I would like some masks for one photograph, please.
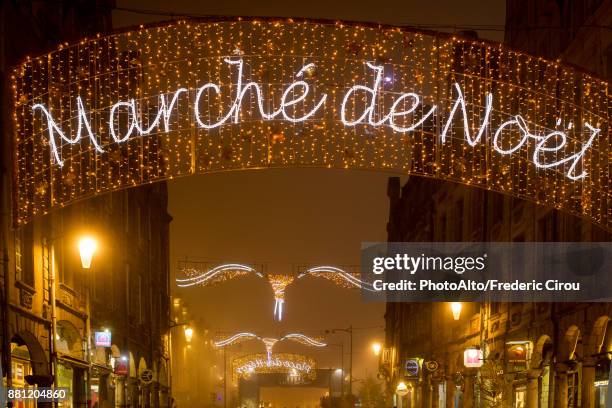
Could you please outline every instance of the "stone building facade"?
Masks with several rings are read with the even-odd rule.
[[[455,320],[449,303],[388,303],[386,313],[386,348],[381,361],[381,371],[391,393],[400,379],[408,382],[409,392],[403,403],[411,407],[444,407],[589,408],[605,406],[612,348],[612,330],[609,323],[612,313],[612,303],[463,303],[459,318]],[[398,178],[390,179],[388,192],[390,203],[388,241],[583,241],[610,241],[612,234],[575,217],[507,196],[454,184],[412,177],[401,187]],[[517,49],[577,66],[609,81],[612,73],[612,0],[567,1],[536,0],[507,0],[505,42]],[[466,368],[462,361],[466,349],[485,350],[484,365],[480,368]],[[419,364],[418,374],[406,369],[407,364]]]
[[[2,119],[0,245],[1,257],[0,280],[2,311],[0,318],[0,350],[4,385],[16,387],[48,386],[54,384],[71,389],[71,397],[59,405],[64,407],[167,406],[171,405],[169,373],[170,284],[169,279],[169,225],[171,218],[167,211],[167,190],[165,182],[92,198],[37,218],[19,229],[14,228],[11,205],[12,153],[11,146],[10,69],[28,55],[34,56],[55,48],[60,42],[77,40],[85,36],[110,31],[113,0],[67,2],[3,2],[1,19]],[[79,255],[78,242],[83,235],[92,235],[98,242],[91,269],[83,269]],[[104,346],[101,340],[111,334],[110,344]],[[35,406],[25,401],[24,407]]]
[[[449,303],[388,303],[386,311],[386,349],[383,355],[381,370],[392,392],[398,381],[406,381],[411,391],[403,404],[412,407],[527,407],[531,408],[604,407],[612,346],[612,329],[608,325],[612,312],[612,304],[606,303],[463,303],[459,318],[455,320]],[[388,225],[388,241],[489,241],[493,242],[550,241],[610,241],[610,234],[580,219],[510,197],[473,188],[415,177],[400,187],[399,179],[393,178],[389,181],[390,217]],[[482,349],[485,353],[485,363],[480,369],[466,368],[463,362],[464,352],[469,349]],[[415,361],[421,368],[415,376],[406,371],[406,364]],[[428,370],[428,362],[434,362],[438,369]]]

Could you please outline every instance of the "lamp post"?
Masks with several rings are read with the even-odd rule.
[[[339,347],[340,349],[341,364],[341,368],[339,369],[341,374],[340,377],[340,384],[341,398],[345,397],[344,396],[344,344],[345,343],[342,342],[335,344],[327,344],[330,346]]]
[[[184,330],[185,339],[187,343],[191,343],[193,336],[194,332],[192,327],[188,326],[186,326]]]
[[[86,397],[88,406],[91,402],[92,360],[91,331],[91,309],[90,305],[91,287],[91,273],[86,278],[87,283],[86,288],[86,325],[87,347],[87,353],[88,371]],[[83,269],[91,269],[92,261],[97,248],[97,243],[95,239],[89,236],[84,236],[79,241],[78,247],[81,260],[81,265]]]
[[[408,394],[409,390],[408,391],[408,386],[402,381],[400,381],[396,387],[396,393],[398,397],[397,400],[397,408],[402,408],[403,404],[403,397]]]
[[[186,343],[191,343],[194,333],[194,329],[191,327],[189,322],[182,322],[180,323],[173,321],[168,325],[170,357],[169,355],[170,375],[170,392],[172,392],[173,380],[172,372],[175,371],[172,369],[174,363],[172,333],[172,329],[176,327],[185,326],[184,333]],[[177,299],[174,299],[173,303],[176,308],[180,305],[180,301],[177,302]]]
[[[334,333],[339,332],[349,333],[350,337],[350,348],[349,371],[349,395],[352,396],[352,386],[353,378],[352,374],[353,362],[353,327],[352,325],[347,328],[338,328],[325,331],[328,332]]]

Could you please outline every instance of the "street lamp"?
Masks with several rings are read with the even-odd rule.
[[[326,333],[330,333],[343,332],[349,334],[350,338],[350,349],[349,372],[349,395],[352,395],[352,387],[353,377],[352,373],[353,363],[353,329],[352,325],[345,329],[339,328],[328,330],[326,330]]]
[[[92,367],[92,356],[91,333],[91,307],[90,303],[91,295],[91,275],[87,276],[86,293],[86,315],[87,357],[88,364],[87,385],[87,398],[88,404],[91,400],[91,389]],[[97,243],[95,239],[89,236],[83,236],[79,241],[78,246],[82,267],[84,269],[90,269],[93,257],[94,254],[97,248]]]
[[[405,382],[401,381],[397,384],[396,389],[396,393],[399,398],[398,398],[397,402],[397,406],[398,408],[402,408],[403,402],[403,397],[407,395],[409,391],[408,387]]]
[[[455,321],[459,320],[461,314],[462,308],[462,304],[459,302],[452,302],[451,305],[451,310]]]
[[[408,388],[405,382],[401,381],[400,381],[397,386],[396,389],[397,394],[401,396],[403,396],[407,394]]]
[[[382,345],[378,342],[374,342],[372,345],[372,350],[375,356],[379,356],[382,348]]]
[[[186,326],[184,330],[185,339],[187,343],[190,343],[192,340],[194,332],[192,328],[190,326]]]
[[[82,268],[85,269],[89,269],[91,266],[92,259],[95,252],[97,248],[97,244],[96,240],[88,236],[85,236],[80,239],[78,246],[81,260]]]

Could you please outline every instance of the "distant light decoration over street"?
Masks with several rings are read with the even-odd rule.
[[[186,287],[198,285],[204,285],[210,283],[215,283],[233,278],[234,277],[245,275],[247,273],[252,273],[260,277],[264,277],[261,273],[249,266],[240,264],[224,264],[213,268],[207,272],[188,278],[177,278],[176,281],[178,287]]]
[[[295,276],[291,274],[264,274],[252,266],[236,263],[230,263],[214,266],[208,262],[190,261],[186,260],[179,263],[179,270],[189,277],[176,279],[177,286],[182,287],[199,286],[208,286],[252,274],[267,279],[273,291],[275,303],[273,313],[276,320],[282,321],[285,301],[285,290],[296,281],[308,277],[323,278],[341,287],[349,289],[361,289],[369,291],[374,291],[371,283],[363,281],[359,278],[359,273],[350,273],[341,268],[333,266],[318,266],[309,268]]]
[[[396,27],[351,23],[268,19],[242,19],[233,21],[186,20],[85,40],[24,62],[12,72],[15,175],[16,224],[87,197],[175,177],[226,170],[307,166],[329,168],[380,170],[447,180],[505,193],[584,217],[610,229],[612,222],[609,156],[610,84],[557,62],[519,53],[500,44]]]
[[[214,342],[215,347],[225,347],[241,343],[245,341],[256,339],[260,341],[265,345],[268,358],[271,358],[274,346],[278,343],[288,340],[297,342],[310,347],[326,347],[327,344],[316,339],[307,336],[303,334],[295,333],[288,334],[280,338],[261,337],[255,334],[247,332],[241,332],[243,333],[238,333],[227,338]]]
[[[305,272],[298,275],[298,279],[308,276],[321,277],[329,280],[340,286],[351,288],[356,288],[371,291],[375,291],[371,283],[362,280],[358,278],[358,274],[350,273],[340,268],[332,266],[317,266],[319,267],[308,268]]]
[[[289,353],[274,353],[269,357],[265,354],[252,354],[237,358],[232,361],[232,369],[235,377],[240,378],[247,378],[254,374],[277,373],[296,374],[303,378],[312,380],[316,378],[316,363],[313,358],[297,354]]]

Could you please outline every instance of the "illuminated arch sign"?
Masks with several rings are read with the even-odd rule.
[[[608,84],[565,66],[506,49],[501,45],[391,27],[286,20],[242,21],[186,21],[87,40],[28,61],[17,68],[14,75],[16,174],[15,182],[16,220],[20,224],[39,214],[88,196],[185,175],[237,169],[307,166],[379,170],[439,178],[495,190],[575,213],[610,229],[612,214]]]
[[[274,373],[285,373],[311,379],[316,378],[316,361],[312,358],[298,354],[288,353],[274,353],[270,355],[264,354],[252,354],[237,358],[232,361],[233,372],[235,377],[240,378],[247,378],[253,374]]]

